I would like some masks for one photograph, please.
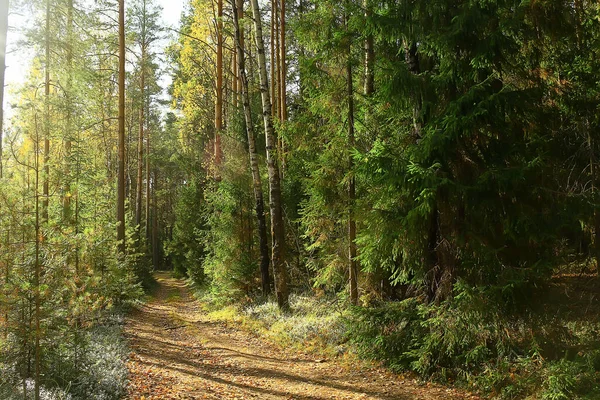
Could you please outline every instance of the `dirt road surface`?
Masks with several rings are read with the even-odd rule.
[[[445,400],[456,399],[475,399],[476,397],[453,389],[437,386],[419,384],[413,380],[392,374],[383,369],[344,366],[333,360],[324,361],[314,356],[281,349],[249,333],[210,320],[194,299],[183,281],[172,278],[168,273],[157,274],[159,286],[153,297],[129,316],[124,330],[132,349],[128,361],[129,376],[128,400],[170,399],[283,399],[314,400],[343,399]]]

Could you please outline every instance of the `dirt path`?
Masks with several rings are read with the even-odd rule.
[[[159,289],[153,298],[128,318],[125,330],[132,349],[128,362],[130,381],[128,389],[128,399],[302,399],[310,400],[324,399],[387,399],[408,400],[459,399],[470,398],[452,389],[419,385],[411,380],[399,377],[378,369],[363,369],[342,367],[333,361],[323,362],[307,355],[283,351],[245,332],[229,328],[219,323],[211,322],[196,304],[183,282],[163,273],[158,275]]]

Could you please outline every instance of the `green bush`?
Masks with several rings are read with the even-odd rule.
[[[455,298],[438,305],[428,305],[416,298],[393,303],[385,303],[373,308],[354,307],[346,324],[348,337],[362,357],[382,361],[394,371],[412,371],[427,379],[455,383],[481,391],[492,398],[513,399],[535,396],[545,399],[600,399],[600,352],[594,342],[589,336],[589,329],[598,324],[590,321],[577,329],[559,318],[549,318],[543,315],[499,312],[501,308],[491,302],[485,291],[456,293]]]

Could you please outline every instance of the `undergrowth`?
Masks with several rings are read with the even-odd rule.
[[[48,373],[44,378],[44,382],[40,391],[40,399],[45,400],[118,400],[124,395],[127,379],[126,358],[128,353],[127,346],[122,335],[123,314],[114,312],[104,316],[103,320],[90,329],[77,332],[77,337],[72,341],[57,343],[48,350],[46,359],[49,364]],[[32,379],[23,380],[9,361],[5,360],[0,366],[0,399],[7,400],[33,398],[34,386]]]
[[[224,305],[210,293],[199,291],[197,295],[213,320],[228,322],[233,322],[238,326],[266,338],[284,347],[325,356],[336,356],[346,352],[346,322],[345,317],[349,311],[341,305],[336,298],[317,298],[306,295],[294,294],[290,296],[290,312],[281,312],[274,301],[264,301],[264,299],[249,299],[244,303]]]
[[[385,303],[373,308],[353,308],[347,325],[350,341],[361,356],[382,361],[394,371],[414,371],[424,378],[455,384],[476,390],[490,398],[501,399],[546,399],[551,400],[600,399],[600,348],[597,334],[600,330],[599,320],[570,321],[556,309],[554,313],[530,311],[526,313],[501,312],[482,292],[460,291],[454,299],[437,306],[424,304],[415,298],[393,303]]]

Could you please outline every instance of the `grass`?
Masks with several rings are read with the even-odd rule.
[[[196,294],[211,320],[224,322],[253,333],[267,339],[271,342],[283,347],[306,353],[310,353],[323,357],[335,357],[347,354],[345,331],[346,333],[345,316],[348,310],[340,306],[336,299],[318,299],[312,296],[294,294],[290,296],[290,311],[284,313],[280,311],[274,301],[249,301],[243,305],[230,304],[222,307],[219,302],[214,302],[212,295],[200,289]]]

